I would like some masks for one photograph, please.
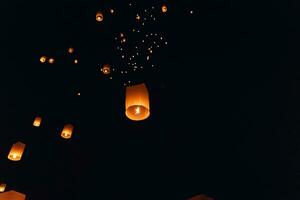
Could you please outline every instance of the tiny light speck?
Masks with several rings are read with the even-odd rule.
[[[77,96],[80,96],[82,94],[79,92],[78,91]]]

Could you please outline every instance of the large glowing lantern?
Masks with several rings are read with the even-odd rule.
[[[6,187],[6,184],[5,183],[1,183],[0,186],[0,192],[4,192]]]
[[[101,22],[103,21],[104,17],[102,12],[100,11],[99,10],[96,14],[96,21]]]
[[[161,8],[163,13],[166,13],[167,11],[167,6],[166,5],[162,5],[162,7]]]
[[[0,200],[25,200],[26,196],[25,194],[20,193],[13,190],[9,190],[11,191],[4,192],[0,194]]]
[[[128,118],[132,120],[137,121],[143,120],[149,117],[150,113],[149,95],[148,92],[146,85],[143,83],[144,84],[140,84],[126,87],[126,100],[125,105],[126,111],[125,113]]]
[[[13,161],[17,161],[21,160],[21,158],[25,148],[25,144],[21,142],[18,142],[13,144],[9,153],[8,158],[9,159]]]
[[[201,194],[202,195],[197,195],[190,198],[187,200],[214,200],[214,199],[205,195]]]
[[[101,69],[102,73],[106,75],[110,74],[111,70],[111,69],[109,64],[105,64]]]
[[[42,118],[41,117],[37,117],[34,119],[33,126],[38,127],[41,125]]]
[[[73,125],[70,124],[66,124],[63,129],[61,133],[61,137],[66,138],[64,139],[68,139],[71,138],[73,131]]]

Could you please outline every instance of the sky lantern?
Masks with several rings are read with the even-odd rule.
[[[74,52],[74,48],[70,47],[69,49],[68,47],[68,53],[72,54]]]
[[[19,192],[13,191],[15,190],[9,190],[11,191],[4,192],[0,194],[0,200],[25,200],[26,196],[26,195]]]
[[[187,200],[214,200],[214,199],[205,195],[201,194],[202,195],[197,195],[190,198]]]
[[[46,56],[42,56],[41,58],[40,56],[40,61],[41,63],[45,63],[47,59],[47,57]]]
[[[161,8],[163,13],[166,13],[167,11],[167,7],[164,3],[164,6],[163,4]]]
[[[114,13],[114,9],[110,9],[110,13],[113,14]]]
[[[100,11],[99,10],[96,14],[96,21],[101,22],[103,21],[104,17],[102,12]]]
[[[42,118],[41,117],[37,117],[34,119],[33,126],[38,127],[41,125]]]
[[[111,70],[111,69],[109,64],[105,64],[101,69],[102,73],[106,75],[110,74]]]
[[[126,92],[125,109],[126,109],[125,113],[128,118],[132,120],[137,121],[143,120],[149,117],[150,113],[150,107],[148,90],[145,84],[143,83],[141,84],[129,86],[126,87]]]
[[[4,192],[6,187],[6,184],[5,183],[1,183],[0,186],[0,192]]]
[[[49,58],[48,62],[51,64],[53,64],[55,61],[55,59],[53,58]]]
[[[18,142],[13,144],[9,153],[8,158],[9,159],[13,161],[17,161],[21,160],[21,158],[25,148],[25,144],[21,142]]]
[[[63,137],[65,139],[70,139],[72,135],[73,131],[73,125],[69,124],[66,124],[63,129],[61,133],[61,137]]]

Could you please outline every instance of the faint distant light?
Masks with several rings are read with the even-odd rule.
[[[55,59],[53,58],[51,58],[47,61],[51,64],[53,64],[55,61]]]
[[[147,12],[147,9],[145,9],[144,12]]]
[[[77,64],[78,62],[77,58],[76,60],[75,58],[74,63]]]
[[[136,17],[137,20],[140,20],[140,16],[138,14]]]
[[[162,5],[162,7],[161,8],[163,13],[166,13],[167,11],[167,6],[166,5]]]
[[[108,77],[111,79],[112,79],[112,77]]]
[[[111,70],[111,68],[109,64],[105,64],[101,69],[102,73],[106,75],[110,74]]]
[[[124,37],[124,34],[122,33],[120,33],[120,37]]]
[[[132,29],[133,32],[135,32],[135,29]]]
[[[126,42],[126,38],[122,38],[121,43],[125,43]]]
[[[110,9],[110,13],[113,14],[114,13],[114,9]]]
[[[73,53],[74,52],[74,48],[70,47],[69,49],[68,47],[68,53]]]
[[[40,56],[40,61],[41,63],[45,63],[47,59],[47,57],[46,56],[42,56],[41,58]]]
[[[124,55],[122,55],[122,58],[124,58]]]
[[[194,13],[192,9],[190,12],[190,14],[193,14]]]
[[[79,92],[78,91],[77,96],[80,96],[82,94]]]
[[[156,7],[152,6],[152,10],[153,9]]]
[[[101,22],[103,21],[104,17],[102,12],[100,11],[99,10],[96,14],[96,21]]]
[[[142,24],[144,27],[144,22]]]
[[[165,42],[166,46],[168,43],[169,42]]]
[[[132,3],[129,3],[129,6],[132,6]]]

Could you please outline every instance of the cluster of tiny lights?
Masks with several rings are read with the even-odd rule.
[[[131,17],[136,20],[135,21],[134,25],[127,30],[125,30],[114,37],[116,54],[119,59],[121,66],[116,66],[116,72],[114,73],[121,75],[123,82],[124,87],[125,86],[133,81],[127,79],[129,74],[141,72],[143,70],[155,69],[155,65],[153,63],[153,58],[160,48],[166,47],[168,44],[167,40],[163,33],[159,32],[159,30],[155,32],[148,31],[148,25],[155,28],[155,24],[159,21],[160,17],[166,16],[165,15],[167,8],[166,4],[159,7],[152,6],[148,9],[141,10]],[[133,4],[129,3],[129,5],[131,8]]]
[[[114,40],[113,46],[114,50],[114,55],[116,58],[116,63],[111,63],[103,65],[100,67],[103,77],[107,77],[108,79],[113,80],[113,76],[117,75],[117,76],[124,86],[134,82],[132,77],[137,77],[146,72],[156,70],[157,66],[155,64],[155,56],[160,50],[168,45],[167,39],[163,33],[156,25],[162,17],[167,17],[169,8],[167,4],[159,4],[161,5],[152,6],[146,9],[132,10],[132,18],[135,23],[113,36]],[[106,10],[96,11],[96,21],[101,23],[104,19],[104,14],[108,12],[112,15],[115,14],[115,9],[109,8]],[[41,56],[39,60],[42,63],[54,64],[56,62],[55,57]],[[68,47],[67,51],[70,55],[75,53],[75,49],[72,47]],[[130,9],[137,9],[132,2],[128,4]],[[79,62],[78,58],[72,58],[73,64],[78,64]],[[194,10],[187,10],[188,14],[192,15],[194,14]],[[80,96],[79,91],[75,95]]]

